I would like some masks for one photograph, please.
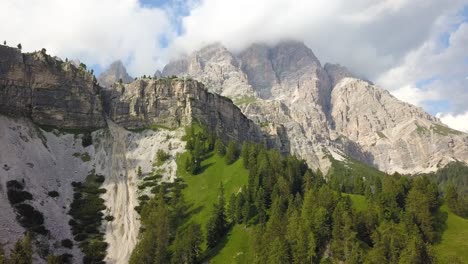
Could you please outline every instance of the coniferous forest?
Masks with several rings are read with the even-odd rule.
[[[224,143],[204,129],[192,127],[186,131],[187,153],[184,169],[194,177],[203,169],[201,161],[211,154],[223,157],[226,166],[240,159],[248,172],[248,183],[237,192],[226,196],[222,183],[218,184],[218,201],[215,201],[205,227],[190,220],[190,206],[183,196],[182,191],[187,186],[181,178],[173,183],[158,184],[153,189],[154,197],[143,202],[140,209],[142,225],[140,239],[131,257],[131,263],[199,263],[207,260],[216,248],[223,247],[223,238],[236,225],[251,229],[253,241],[252,245],[254,253],[249,256],[248,263],[438,263],[432,246],[439,242],[444,229],[447,213],[440,210],[444,201],[443,194],[434,177],[427,175],[409,177],[397,174],[389,175],[370,169],[353,170],[336,166],[332,170],[335,174],[324,178],[321,172],[310,169],[305,162],[292,156],[280,154],[277,150],[267,149],[263,145],[246,142],[241,146],[233,142]],[[363,195],[366,205],[364,209],[357,210],[353,203],[351,193]],[[453,259],[454,263],[463,263],[461,259]]]

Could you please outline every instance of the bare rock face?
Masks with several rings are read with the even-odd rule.
[[[201,83],[190,79],[176,79],[165,78],[161,79],[141,79],[126,85],[117,85],[111,90],[105,90],[105,108],[108,115],[115,123],[127,128],[135,128],[148,127],[152,125],[158,125],[171,128],[175,128],[188,125],[194,121],[200,122],[226,140],[246,141],[260,141],[263,137],[259,127],[250,120],[234,105],[232,101],[219,95],[208,92]]]
[[[219,44],[212,44],[191,55],[172,62],[165,66],[162,73],[163,76],[169,77],[174,75],[179,76],[186,76],[191,77],[199,81],[204,83],[207,88],[211,91],[231,98],[236,98],[255,95],[253,88],[248,84],[247,75],[241,70],[239,60],[224,47]]]
[[[338,136],[343,135],[359,145],[364,151],[372,154],[374,164],[382,170],[408,173],[416,171],[430,171],[455,160],[468,161],[468,135],[449,128],[441,123],[438,119],[426,113],[421,109],[400,101],[392,96],[389,92],[361,80],[352,78],[345,78],[338,83],[333,90],[332,97],[332,117],[335,123],[335,130]]]
[[[140,79],[129,84],[115,83],[107,89],[102,89],[97,85],[93,75],[87,72],[83,66],[76,68],[72,63],[60,61],[40,52],[29,54],[23,54],[17,49],[0,46],[0,114],[30,117],[36,124],[71,129],[94,129],[106,127],[104,105],[110,120],[125,128],[137,128],[148,127],[154,124],[172,128],[189,125],[193,120],[202,123],[226,140],[245,141],[243,140],[260,141],[264,139],[259,127],[245,116],[238,107],[234,105],[232,101],[222,96],[208,92],[201,83],[191,79],[161,78],[156,80],[146,79]],[[225,56],[215,49],[207,49],[205,57]]]
[[[233,99],[248,117],[261,126],[263,132],[275,138],[276,147],[286,152],[290,152],[303,158],[312,166],[326,171],[330,165],[329,157],[339,158],[337,153],[350,156],[385,171],[396,171],[408,173],[435,170],[453,160],[468,161],[468,139],[466,134],[450,129],[435,118],[416,107],[399,101],[386,91],[375,86],[369,81],[357,79],[346,67],[335,64],[327,64],[323,67],[310,49],[302,43],[294,41],[284,41],[272,46],[261,44],[254,44],[236,54],[232,53],[218,44],[208,46],[179,61],[168,64],[165,69],[166,74],[189,76],[210,84],[208,89]],[[238,78],[232,82],[233,71]],[[250,87],[244,90],[238,87]]]
[[[0,113],[31,117],[36,124],[67,128],[78,128],[89,129],[102,127],[105,125],[99,93],[100,88],[96,83],[94,76],[82,68],[77,68],[71,63],[57,60],[42,52],[23,54],[18,49],[0,46]]]
[[[126,69],[123,64],[120,60],[119,60],[112,63],[107,70],[101,73],[98,78],[98,81],[100,85],[105,87],[109,87],[113,84],[122,80],[123,83],[129,83],[133,81],[133,78],[127,73]]]

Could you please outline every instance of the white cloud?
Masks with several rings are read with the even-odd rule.
[[[382,73],[376,82],[386,88],[392,90],[395,95],[399,98],[422,106],[425,100],[440,100],[449,101],[452,109],[447,109],[459,113],[468,110],[468,83],[465,77],[468,70],[468,65],[466,61],[468,54],[466,47],[466,43],[468,43],[468,23],[462,23],[450,34],[447,47],[440,47],[438,35],[432,37],[425,41],[423,45],[409,53],[400,64]],[[421,87],[415,87],[417,82],[421,80],[430,80]],[[409,90],[407,87],[413,87]]]
[[[21,42],[25,50],[30,51],[45,47],[52,54],[70,58],[78,58],[89,65],[98,64],[105,67],[115,59],[123,59],[132,75],[152,74],[156,68],[161,68],[170,57],[181,52],[190,52],[208,43],[219,41],[231,49],[238,50],[254,42],[274,43],[282,39],[289,38],[304,41],[322,62],[335,62],[346,66],[358,75],[363,76],[390,90],[400,99],[423,106],[426,100],[445,100],[452,104],[451,112],[458,114],[468,110],[467,74],[468,70],[466,60],[468,51],[465,47],[468,42],[468,24],[461,24],[464,18],[457,15],[464,6],[468,5],[468,0],[438,1],[416,0],[313,0],[169,0],[162,9],[143,6],[136,0],[1,0],[0,35],[11,45]],[[451,31],[447,49],[440,45],[440,34]],[[439,78],[422,89],[416,85],[419,80]],[[174,22],[181,22],[182,33],[179,37]],[[160,36],[168,40],[168,47],[161,47]],[[180,10],[184,10],[186,17],[181,17]]]
[[[0,34],[11,46],[21,42],[24,50],[29,51],[38,50],[45,47],[50,54],[71,58],[78,58],[89,65],[96,64],[105,66],[118,58],[128,62],[129,71],[133,74],[144,74],[153,73],[155,68],[163,64],[158,56],[162,51],[158,38],[164,34],[171,35],[171,28],[169,20],[165,11],[157,8],[142,7],[137,0],[41,0],[1,0],[0,5],[1,14],[0,19]]]
[[[440,98],[440,94],[438,92],[434,91],[431,90],[427,91],[414,87],[414,86],[407,85],[391,92],[396,97],[401,100],[415,105],[422,106],[424,102],[429,100],[430,101],[436,100]]]
[[[455,130],[463,131],[468,133],[468,110],[467,112],[460,114],[456,115],[456,114],[449,113],[443,114],[445,113],[438,113],[436,116],[441,119],[441,121],[452,128],[457,129]]]
[[[182,19],[185,33],[175,40],[174,47],[184,51],[190,51],[213,41],[219,41],[231,49],[240,49],[253,42],[262,42],[273,43],[284,38],[291,38],[305,41],[322,61],[337,62],[345,65],[370,79],[374,79],[385,71],[400,64],[407,54],[420,46],[430,37],[442,18],[449,17],[462,6],[462,1],[458,1],[392,0],[383,1],[365,0],[350,1],[344,0],[315,0],[259,0],[255,1],[245,0],[205,0],[193,9],[190,15]]]

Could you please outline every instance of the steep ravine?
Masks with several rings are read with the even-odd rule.
[[[113,221],[103,220],[101,229],[105,234],[105,240],[108,244],[106,261],[110,263],[126,263],[136,243],[139,230],[138,214],[134,209],[138,204],[138,182],[137,171],[140,166],[144,176],[152,171],[157,151],[161,149],[170,154],[171,158],[157,168],[163,176],[163,180],[172,181],[176,176],[177,166],[175,160],[176,154],[184,150],[184,144],[181,140],[184,133],[184,127],[196,121],[202,124],[226,141],[233,140],[238,142],[267,140],[274,142],[274,138],[264,136],[259,127],[250,120],[227,98],[208,92],[201,83],[190,79],[167,78],[158,80],[142,79],[132,83],[119,85],[105,89],[99,86],[91,73],[83,66],[77,67],[69,62],[64,62],[43,52],[23,54],[18,49],[0,46],[0,160],[0,207],[4,213],[0,215],[0,241],[8,250],[26,230],[17,223],[15,212],[7,197],[7,181],[14,180],[20,182],[35,199],[25,201],[26,206],[31,206],[44,215],[44,226],[50,233],[44,236],[37,236],[43,248],[54,254],[72,254],[75,262],[80,263],[83,256],[76,240],[71,250],[60,245],[64,239],[74,239],[69,225],[70,217],[68,213],[75,194],[71,182],[83,182],[91,172],[104,176],[105,180],[102,186],[107,192],[101,195],[105,202],[104,216],[113,216]],[[92,144],[82,146],[83,136],[92,131]],[[36,256],[35,262],[44,262],[45,252],[42,257]],[[51,197],[47,194],[53,190],[60,194],[56,197]],[[142,132],[131,132],[126,129],[137,129]]]
[[[105,200],[106,209],[103,213],[114,217],[113,221],[103,221],[102,229],[105,233],[105,240],[108,244],[106,263],[127,263],[130,255],[136,243],[139,230],[139,215],[134,209],[138,204],[138,185],[141,181],[137,175],[138,166],[142,168],[143,176],[152,171],[157,151],[161,149],[170,154],[171,158],[158,168],[163,171],[164,180],[172,181],[176,176],[176,168],[175,157],[186,148],[181,138],[184,133],[184,129],[135,132],[130,132],[108,120],[108,128],[92,132],[93,144],[85,148],[81,144],[81,135],[64,134],[57,130],[48,132],[41,129],[27,119],[14,119],[0,115],[0,143],[2,147],[0,154],[1,165],[0,172],[0,207],[3,211],[0,215],[0,243],[9,249],[25,230],[15,219],[15,213],[8,200],[6,192],[6,182],[10,180],[24,181],[25,189],[33,195],[34,201],[27,202],[44,215],[46,229],[50,231],[49,236],[37,236],[40,242],[44,240],[53,254],[69,253],[73,255],[75,263],[81,263],[82,254],[76,241],[72,250],[61,247],[60,242],[64,239],[73,239],[68,221],[72,218],[67,214],[73,198],[72,182],[82,182],[91,170],[95,169],[97,174],[106,176],[103,187],[108,191],[100,197]],[[49,191],[58,191],[59,197],[53,198],[48,196]],[[89,161],[82,160],[77,154],[89,154]],[[35,262],[45,262],[37,256]]]
[[[94,158],[96,165],[96,172],[107,176],[103,186],[107,191],[102,197],[106,202],[106,215],[114,216],[114,220],[105,224],[106,237],[108,244],[106,263],[127,263],[130,255],[136,243],[140,225],[138,220],[139,216],[134,208],[138,205],[138,185],[141,181],[137,175],[138,167],[141,167],[144,174],[150,172],[158,150],[163,150],[174,157],[185,148],[180,138],[184,132],[180,130],[175,131],[163,130],[153,131],[149,130],[137,133],[130,132],[108,120],[108,129],[97,131],[93,135],[96,151]],[[175,178],[175,162],[174,158],[165,164],[165,180],[171,180]]]

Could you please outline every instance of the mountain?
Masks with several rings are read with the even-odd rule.
[[[174,75],[187,76],[206,83],[209,90],[230,98],[241,108],[245,115],[261,126],[265,133],[279,136],[277,147],[302,157],[313,167],[318,167],[326,171],[331,165],[329,156],[351,156],[383,171],[409,173],[435,170],[454,160],[468,161],[468,138],[467,134],[451,129],[419,108],[403,102],[394,97],[387,91],[366,80],[360,79],[344,67],[336,64],[321,64],[310,48],[298,41],[284,41],[272,46],[261,44],[254,44],[236,53],[231,52],[220,44],[210,45],[172,62],[165,66],[162,72],[164,76]]]
[[[255,44],[235,54],[219,44],[213,44],[169,64],[163,69],[161,78],[141,78],[130,83],[116,83],[104,89],[84,64],[76,64],[48,55],[45,51],[22,54],[19,49],[0,46],[0,209],[0,244],[10,250],[26,230],[33,234],[35,252],[34,261],[42,264],[49,253],[71,258],[73,263],[83,260],[90,262],[127,263],[139,237],[142,205],[162,189],[169,191],[159,198],[179,199],[184,185],[177,177],[187,172],[192,164],[198,164],[199,175],[190,175],[192,197],[197,203],[186,215],[211,212],[213,202],[202,197],[218,197],[212,190],[207,190],[203,176],[210,172],[211,186],[220,186],[219,178],[226,180],[227,195],[242,193],[242,215],[258,206],[265,221],[270,205],[283,203],[266,203],[279,194],[287,205],[294,189],[298,195],[306,182],[317,187],[324,182],[301,161],[268,148],[275,148],[286,154],[291,153],[306,160],[310,167],[326,170],[338,161],[342,176],[350,176],[353,167],[360,168],[353,179],[364,181],[371,171],[378,176],[382,173],[361,164],[357,159],[385,171],[417,172],[436,169],[453,160],[467,161],[468,135],[449,128],[419,108],[402,102],[369,81],[359,79],[343,66],[328,64],[323,66],[311,50],[300,42],[286,41],[273,46]],[[246,163],[238,161],[230,165],[214,152],[212,148],[223,150],[223,143],[231,157],[240,154],[235,149],[244,142],[257,142],[242,150],[252,170],[246,171]],[[323,187],[320,197],[326,200],[335,196],[341,183]],[[332,219],[332,209],[317,208],[309,212],[327,212],[325,219]],[[313,195],[305,195],[310,203],[319,206]],[[177,211],[186,207],[169,203]],[[365,183],[369,191],[374,183],[369,180]],[[299,194],[293,201],[302,202]],[[264,201],[253,201],[254,196]]]
[[[107,69],[99,75],[98,80],[99,84],[105,87],[109,87],[113,84],[117,82],[121,79],[123,83],[129,83],[133,81],[133,78],[127,73],[126,69],[123,64],[120,60],[118,60],[110,64],[109,68]]]
[[[158,152],[162,151],[171,157],[160,167],[163,181],[175,181],[177,168],[176,156],[185,151],[185,143],[182,139],[186,126],[197,123],[215,133],[226,142],[230,140],[240,143],[244,141],[275,141],[261,132],[260,127],[246,117],[230,99],[208,92],[201,83],[194,80],[178,78],[140,79],[129,84],[118,83],[106,89],[102,88],[84,65],[78,66],[50,56],[44,52],[23,53],[18,49],[0,45],[0,161],[0,244],[10,249],[25,231],[33,232],[37,246],[35,261],[42,264],[49,251],[57,255],[72,254],[74,263],[79,263],[84,256],[90,258],[86,245],[97,242],[104,251],[95,257],[111,263],[126,263],[136,243],[140,225],[135,207],[139,205],[138,196],[143,194],[137,187],[144,180],[137,174],[140,169],[144,175],[151,174]],[[71,217],[77,210],[82,217],[92,217],[93,221]],[[86,229],[80,225],[90,224]]]

